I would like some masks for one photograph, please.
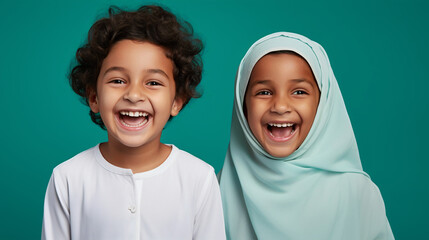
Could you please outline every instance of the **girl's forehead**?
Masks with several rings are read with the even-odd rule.
[[[261,58],[255,65],[252,70],[250,78],[256,74],[260,77],[274,77],[277,75],[281,74],[286,77],[296,78],[298,79],[302,76],[306,76],[310,75],[313,79],[314,77],[313,72],[307,61],[299,55],[288,51],[289,52],[275,52],[269,53]]]
[[[263,76],[267,77],[275,75],[281,73],[285,74],[291,77],[296,76],[294,77],[299,78],[302,76],[310,76],[317,85],[317,82],[313,70],[309,64],[306,59],[299,54],[292,51],[287,50],[285,51],[276,51],[268,53],[260,58],[252,68],[249,81],[257,74],[261,77]]]
[[[237,96],[241,99],[243,98],[249,81],[251,73],[254,67],[259,60],[266,55],[272,52],[280,52],[285,51],[292,52],[302,57],[307,62],[311,69],[319,89],[322,89],[323,82],[321,66],[324,59],[318,59],[324,57],[317,55],[320,45],[312,41],[301,36],[301,38],[294,35],[288,36],[289,33],[277,33],[261,39],[252,45],[242,60],[238,72],[236,86]]]

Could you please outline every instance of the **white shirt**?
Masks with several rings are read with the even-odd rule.
[[[133,174],[131,170],[117,167],[104,160],[98,145],[79,154],[67,161],[57,166],[54,170],[48,186],[45,198],[42,239],[51,240],[73,239],[92,240],[114,240],[169,239],[225,239],[224,223],[219,188],[213,168],[201,160],[173,146],[170,155],[159,167],[146,172]]]

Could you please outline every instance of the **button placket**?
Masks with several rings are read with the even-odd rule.
[[[136,211],[136,206],[134,205],[130,205],[132,206],[129,206],[128,210],[132,213],[134,214]]]
[[[133,175],[131,175],[130,178],[130,182],[132,187],[131,198],[131,202],[129,204],[128,209],[131,214],[135,214],[137,212],[136,199],[136,186]]]

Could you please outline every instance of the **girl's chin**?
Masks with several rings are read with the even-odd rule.
[[[282,148],[284,149],[268,149],[270,150],[265,149],[271,156],[279,158],[283,158],[287,157],[292,154],[295,150],[293,149],[286,149]]]
[[[281,142],[273,141],[270,139],[263,144],[265,151],[274,157],[282,158],[287,157],[293,153],[298,147],[295,141],[298,139],[294,138],[292,139],[287,140],[289,141]]]

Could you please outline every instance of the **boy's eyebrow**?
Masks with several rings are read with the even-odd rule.
[[[107,69],[106,70],[103,75],[104,76],[108,73],[112,71],[115,71],[126,72],[126,69],[122,67],[116,66],[112,66],[114,67],[111,67]]]
[[[109,68],[104,72],[104,76],[108,73],[112,71],[116,71],[125,72],[127,71],[124,67],[114,66]],[[168,78],[169,80],[169,76],[163,70],[159,69],[147,69],[146,72],[149,73],[156,73],[161,74]]]
[[[151,73],[156,73],[164,75],[168,80],[169,78],[169,76],[161,69],[150,69],[146,70],[146,72]]]

